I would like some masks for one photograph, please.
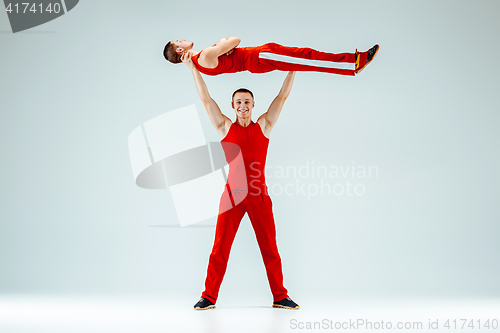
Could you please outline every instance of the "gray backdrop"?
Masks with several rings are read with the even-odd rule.
[[[498,1],[245,1],[85,1],[62,17],[28,31],[12,34],[6,13],[0,13],[1,46],[0,91],[0,293],[148,293],[182,297],[194,304],[202,290],[215,228],[176,228],[178,221],[169,190],[143,190],[134,184],[126,141],[131,130],[157,115],[195,103],[208,141],[219,140],[198,98],[190,71],[183,65],[171,65],[162,58],[163,45],[170,39],[194,40],[196,51],[211,45],[224,36],[239,36],[243,46],[254,46],[272,41],[291,46],[305,46],[332,52],[364,51],[377,42],[382,47],[375,61],[356,78],[318,73],[298,73],[289,99],[271,136],[268,181],[273,202],[286,286],[294,299],[391,295],[406,297],[413,295],[500,297],[499,189],[498,62],[500,29]],[[271,298],[262,261],[249,220],[245,217],[236,237],[219,299],[246,294],[265,303]],[[259,75],[244,73],[205,78],[210,91],[227,117],[236,118],[229,104],[232,91],[245,86],[255,93],[254,120],[265,111],[278,91],[287,73],[275,72]],[[365,178],[354,175],[317,178],[274,174],[279,168],[308,166],[376,168],[377,173]],[[286,184],[303,184],[312,188],[322,182],[329,184],[362,184],[364,195],[278,193]],[[215,225],[215,218],[202,224]]]

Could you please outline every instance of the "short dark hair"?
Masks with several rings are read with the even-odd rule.
[[[249,90],[245,88],[241,88],[237,90],[233,93],[232,97],[232,101],[234,101],[234,98],[235,94],[240,92],[244,93],[248,93],[252,96],[252,100],[254,97],[253,93]]]
[[[181,54],[177,53],[176,50],[177,48],[175,44],[170,41],[165,45],[165,47],[163,53],[165,59],[175,64],[176,63],[180,63],[182,62],[181,58]]]

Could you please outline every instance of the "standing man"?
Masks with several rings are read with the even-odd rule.
[[[182,58],[184,63],[191,69],[197,90],[211,121],[221,138],[222,145],[228,160],[228,155],[235,155],[230,147],[237,146],[244,163],[230,163],[230,170],[225,190],[221,198],[213,248],[210,256],[205,283],[205,290],[202,294],[200,300],[193,307],[198,310],[203,310],[215,308],[220,286],[222,282],[226,269],[232,244],[242,218],[246,212],[251,221],[264,262],[268,279],[273,296],[273,307],[291,309],[299,309],[298,305],[288,297],[287,290],[283,285],[283,278],[281,261],[276,242],[276,232],[272,209],[272,203],[267,191],[267,187],[265,183],[264,172],[270,133],[278,118],[285,101],[291,90],[294,78],[296,72],[289,72],[279,93],[270,106],[267,112],[260,116],[255,124],[252,120],[251,115],[254,104],[253,93],[246,89],[238,89],[233,95],[231,104],[236,114],[236,119],[234,123],[220,111],[219,107],[209,94],[207,87],[191,58],[191,53]]]

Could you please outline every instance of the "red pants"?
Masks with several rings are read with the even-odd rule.
[[[258,64],[257,68],[249,71],[256,73],[265,73],[273,70],[290,71],[314,71],[331,73],[345,75],[355,75],[355,53],[342,53],[338,54],[322,52],[309,48],[301,48],[284,46],[274,43],[268,43],[259,47]]]
[[[207,298],[215,304],[218,297],[219,289],[223,279],[226,269],[232,244],[242,218],[246,212],[252,224],[265,266],[274,301],[278,301],[284,298],[288,297],[287,290],[283,285],[283,276],[282,272],[281,259],[278,251],[276,239],[276,232],[272,210],[272,202],[270,197],[265,193],[247,193],[243,191],[231,191],[230,193],[233,197],[233,202],[241,202],[233,208],[225,211],[222,207],[227,207],[228,203],[221,199],[219,211],[223,211],[218,216],[213,247],[212,251],[210,255],[205,284],[205,290],[202,294],[201,298]],[[222,198],[227,198],[231,196],[223,195]]]

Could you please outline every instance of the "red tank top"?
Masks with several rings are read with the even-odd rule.
[[[265,166],[269,142],[268,138],[264,136],[260,125],[252,121],[250,125],[246,127],[242,127],[236,122],[232,124],[227,134],[221,142],[230,166],[227,183],[232,191],[244,190],[245,191],[263,193],[267,194],[267,186],[265,182]],[[243,158],[243,165],[236,163],[238,162],[231,163],[230,160],[236,161],[239,159],[233,159],[235,150],[230,147],[235,145],[226,145],[223,143],[233,143],[238,146]]]
[[[259,47],[243,47],[241,48],[235,48],[233,53],[229,55],[222,55],[218,57],[218,64],[216,68],[206,68],[199,65],[198,60],[201,52],[191,57],[193,62],[200,72],[210,76],[219,75],[225,73],[234,73],[248,70],[252,72],[256,70],[258,63]]]

